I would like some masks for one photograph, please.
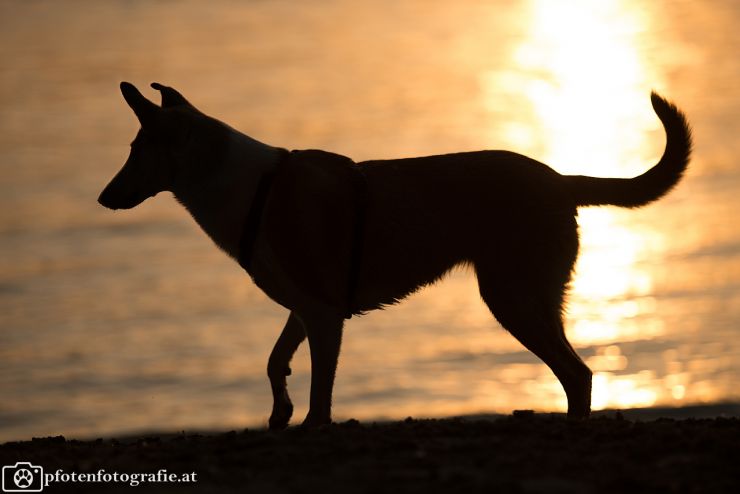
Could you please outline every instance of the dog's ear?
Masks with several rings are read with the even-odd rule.
[[[151,85],[152,88],[161,92],[162,102],[162,108],[184,105],[192,107],[192,105],[176,90],[172,88],[153,81]]]
[[[121,82],[120,87],[123,97],[134,112],[143,127],[152,124],[161,108],[157,105],[144,97],[134,85],[127,82]]]

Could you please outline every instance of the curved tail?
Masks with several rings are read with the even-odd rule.
[[[600,178],[584,176],[563,176],[577,206],[600,205],[613,205],[631,208],[642,206],[658,199],[671,190],[680,180],[689,162],[692,145],[691,129],[684,114],[674,105],[652,91],[651,96],[652,106],[664,126],[667,138],[665,150],[659,162],[649,170],[641,175],[631,179],[615,178]]]

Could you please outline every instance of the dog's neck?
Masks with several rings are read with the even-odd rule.
[[[275,170],[281,155],[281,149],[264,144],[228,127],[227,150],[223,158],[223,162],[210,165],[214,172],[200,177],[197,183],[186,186],[180,184],[174,188],[173,192],[178,201],[182,203],[201,227],[218,246],[234,259],[238,259],[243,228],[262,176]]]

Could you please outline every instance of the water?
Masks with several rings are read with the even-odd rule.
[[[120,2],[7,1],[0,4],[0,388],[0,441],[55,434],[84,437],[133,431],[244,427],[265,424],[271,403],[265,372],[266,358],[288,313],[261,294],[234,263],[218,251],[172,198],[163,194],[133,211],[112,213],[95,204],[98,193],[124,161],[138,124],[118,93],[118,81],[129,80],[144,89],[151,80],[175,86],[201,109],[266,142],[292,148],[324,148],[360,159],[400,157],[466,150],[505,148],[528,154],[564,173],[624,176],[638,174],[658,159],[665,139],[647,98],[652,87],[680,104],[695,128],[696,151],[687,177],[669,197],[643,210],[589,209],[580,211],[582,251],[571,293],[567,325],[571,340],[594,371],[594,408],[709,403],[739,400],[740,240],[737,221],[740,91],[737,87],[740,9],[734,1],[512,1],[234,2]],[[497,325],[480,301],[472,273],[461,270],[398,306],[348,321],[335,394],[336,418],[394,418],[533,409],[564,410],[566,400],[551,372]],[[309,383],[307,351],[299,349],[290,382],[299,421],[305,413]]]

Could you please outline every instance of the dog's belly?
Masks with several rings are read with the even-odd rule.
[[[515,153],[499,151],[479,152],[363,163],[368,185],[368,197],[358,286],[355,305],[361,310],[369,310],[397,302],[420,287],[434,282],[456,265],[462,263],[493,265],[539,255],[543,243],[550,245],[547,255],[575,259],[577,244],[571,240],[575,235],[575,206],[560,184],[560,175],[545,165]]]

